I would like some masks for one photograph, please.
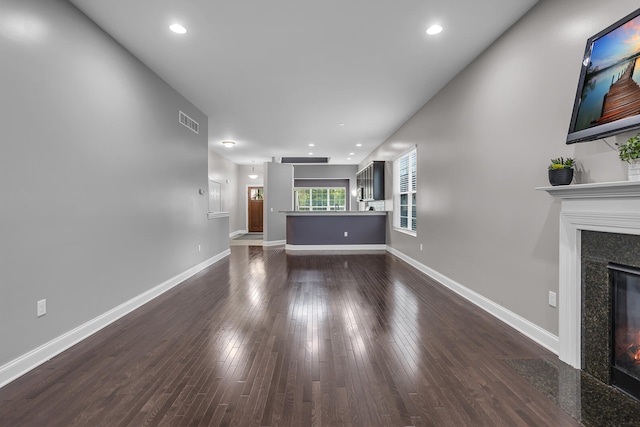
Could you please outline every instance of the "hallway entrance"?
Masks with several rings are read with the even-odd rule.
[[[263,232],[263,201],[264,197],[263,192],[263,187],[248,187],[248,232],[251,233]]]

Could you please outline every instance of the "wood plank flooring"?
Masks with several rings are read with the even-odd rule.
[[[230,256],[0,390],[0,426],[384,426],[567,426],[579,424],[504,363],[504,359],[554,357],[537,345],[388,253],[347,255],[343,254],[290,255],[280,248],[232,247]]]

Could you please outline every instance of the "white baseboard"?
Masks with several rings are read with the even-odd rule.
[[[263,241],[263,242],[262,246],[265,247],[282,245],[286,244],[286,240],[278,240],[274,241]]]
[[[458,294],[500,320],[523,334],[550,351],[557,355],[559,351],[559,340],[558,336],[554,335],[531,322],[483,296],[471,290],[442,274],[413,259],[391,247],[387,246],[386,250]]]
[[[230,233],[229,236],[230,239],[238,235],[245,234],[247,234],[247,231],[245,230],[237,230],[235,231]]]
[[[97,317],[17,358],[0,367],[0,388],[49,360],[74,345],[90,336],[124,316],[169,290],[190,277],[222,259],[230,254],[230,250],[228,249],[221,253],[183,272]]]
[[[286,244],[285,249],[293,251],[369,251],[384,250],[388,247],[384,244],[374,244],[352,245],[344,244],[346,245],[298,245]]]

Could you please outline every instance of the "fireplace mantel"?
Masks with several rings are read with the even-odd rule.
[[[558,355],[561,360],[576,368],[582,368],[581,361],[581,231],[586,230],[613,233],[640,235],[640,181],[621,181],[616,182],[580,184],[561,186],[539,187],[535,190],[545,191],[554,197],[561,199],[559,246],[559,293],[558,298],[559,320]]]
[[[552,196],[563,199],[590,198],[605,198],[628,197],[640,197],[640,181],[619,181],[615,182],[593,183],[555,186],[537,187],[536,189],[548,192]]]

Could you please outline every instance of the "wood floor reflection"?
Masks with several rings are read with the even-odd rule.
[[[549,357],[553,355],[388,253],[309,255],[288,254],[281,248],[233,247],[230,256],[0,390],[0,426],[124,426],[169,425],[220,426],[460,426],[579,425],[507,365],[504,359]]]

